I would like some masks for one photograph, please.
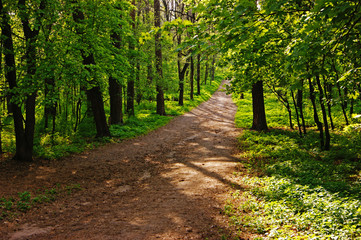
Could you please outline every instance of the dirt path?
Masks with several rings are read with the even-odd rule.
[[[142,137],[116,144],[112,144],[59,161],[47,161],[35,163],[12,170],[0,168],[0,193],[11,194],[44,186],[51,186],[56,183],[67,184],[79,183],[83,189],[49,204],[42,205],[37,209],[33,209],[24,216],[20,216],[15,222],[0,223],[0,239],[130,239],[220,239],[222,235],[227,235],[227,220],[220,212],[232,184],[232,174],[237,163],[236,152],[236,138],[239,132],[234,125],[234,115],[237,108],[223,91],[217,91],[210,100],[192,111],[171,121],[168,125]]]

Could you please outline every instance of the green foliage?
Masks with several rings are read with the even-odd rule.
[[[284,126],[288,123],[286,114],[280,105],[275,105],[276,99],[270,95],[266,95],[266,105],[273,106],[272,111],[268,111],[267,117],[278,120],[269,122],[271,126],[276,127],[267,132],[259,132],[244,130],[239,139],[242,163],[251,175],[238,178],[242,184],[247,185],[247,190],[242,193],[235,191],[225,207],[225,213],[230,216],[231,222],[241,230],[245,229],[264,235],[266,239],[358,239],[361,235],[361,186],[361,136],[360,125],[356,124],[345,127],[343,131],[336,131],[332,133],[333,144],[330,151],[320,151],[318,141],[318,134],[311,129],[308,130],[308,134],[302,137]],[[236,124],[241,127],[249,127],[250,115],[249,96],[246,92],[245,99],[240,100],[235,96],[239,108],[236,117]]]
[[[6,197],[4,196],[0,198],[0,220],[5,219],[11,220],[17,215],[21,212],[23,213],[28,211],[33,207],[43,203],[50,202],[54,201],[65,193],[70,194],[76,191],[82,190],[79,184],[76,184],[64,186],[58,184],[52,188],[48,189],[38,190],[33,193],[26,191],[18,193],[18,196],[14,197]]]

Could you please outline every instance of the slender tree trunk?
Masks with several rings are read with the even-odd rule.
[[[162,61],[162,57],[161,38],[160,40],[161,35],[160,30],[158,30],[155,36],[155,57],[156,71],[157,75],[156,77],[157,81],[156,85],[157,97],[157,114],[162,115],[166,115],[165,109],[164,96],[163,83],[162,85],[163,77]],[[161,27],[160,10],[160,1],[158,0],[154,0],[155,26],[158,29]]]
[[[349,124],[346,108],[346,101],[342,95],[342,93],[340,85],[337,81],[336,84],[338,91],[341,102],[341,106],[343,114],[346,124],[346,125],[350,125]],[[337,78],[338,80],[338,77]]]
[[[346,111],[347,105],[347,103],[343,95],[342,94],[341,87],[338,81],[336,81],[336,85],[338,92],[340,98],[341,104],[340,103],[342,109],[343,115],[347,126],[349,123]],[[334,64],[333,62],[332,67],[336,75],[336,79],[339,79],[339,75],[337,70],[336,67],[335,62]]]
[[[200,58],[201,60],[201,56],[199,53],[197,56],[197,63],[196,68],[197,72],[196,76],[197,86],[197,95],[200,95],[201,93],[200,80],[201,82],[201,73],[200,66],[201,62]]]
[[[110,107],[110,119],[109,123],[110,125],[117,124],[122,124],[123,122],[123,118],[122,97],[122,86],[118,81],[118,80],[111,76],[109,78],[109,85]],[[122,48],[121,47],[121,39],[119,34],[115,33],[114,32],[111,36],[111,37],[113,41],[113,46],[118,49]]]
[[[297,106],[300,112],[300,117],[302,121],[302,123],[303,133],[306,135],[307,134],[306,129],[306,125],[303,112],[303,91],[302,89],[298,89],[297,94]],[[301,83],[302,85],[303,88],[303,79]]]
[[[135,45],[132,39],[131,38],[129,45],[129,49],[131,56],[131,62],[132,68],[131,72],[130,77],[128,80],[127,89],[127,109],[126,109],[129,116],[134,116],[135,114],[134,106],[135,96],[135,81],[134,79],[136,75],[136,64],[135,49]],[[136,33],[136,26],[135,22],[136,18],[136,12],[135,10],[136,4],[135,0],[132,0],[132,4],[134,8],[132,9],[130,14],[132,21],[133,34],[135,35]]]
[[[316,100],[314,91],[314,87],[311,78],[309,78],[308,81],[309,81],[310,97],[311,102],[313,107],[314,116],[314,120],[316,124],[319,131],[320,137],[320,143],[321,149],[324,149],[325,144],[324,143],[323,128],[322,124],[319,120],[318,114],[317,111]]]
[[[152,58],[152,54],[149,52],[147,55],[147,83],[149,87],[153,86],[153,74],[154,76],[153,69]],[[145,12],[144,16],[143,23],[147,26],[146,31],[150,31],[151,29],[151,27],[147,24],[151,21],[150,12],[150,3],[149,1],[145,1]],[[153,101],[154,99],[152,95],[153,94],[149,94],[148,99],[149,101]]]
[[[327,116],[326,109],[324,103],[324,94],[320,79],[319,75],[316,75],[316,80],[319,91],[319,99],[321,107],[321,109],[323,117],[325,133],[325,141],[324,150],[329,150],[330,148],[330,134],[329,129]]]
[[[211,75],[210,84],[212,84],[213,80],[214,82],[215,76],[215,65],[216,55],[213,55],[212,60],[211,71]]]
[[[178,67],[179,87],[179,95],[178,104],[181,106],[185,105],[184,104],[184,80],[186,71],[189,65],[189,63],[185,63],[185,64],[182,69],[181,66],[181,62],[182,52],[180,51],[179,50],[178,55],[177,63]],[[181,37],[180,33],[177,37],[178,45],[182,44],[181,43]]]
[[[289,121],[290,127],[292,130],[294,129],[293,124],[292,117],[292,113],[290,105],[287,99],[287,95],[285,98],[286,102],[286,108],[288,112],[289,117]]]
[[[206,64],[204,78],[204,84],[207,85],[207,82],[209,69],[208,57],[206,60]]]
[[[122,95],[122,87],[116,79],[112,77],[109,77],[109,85],[110,105],[110,119],[109,124],[113,125],[114,124],[122,124],[123,122]]]
[[[190,58],[190,77],[189,75],[190,79],[190,99],[193,100],[194,98],[194,61],[192,55]]]
[[[184,92],[184,80],[186,71],[189,65],[189,63],[186,63],[183,67],[183,68],[179,73],[179,103],[180,106],[183,106]]]
[[[302,127],[300,123],[300,119],[299,115],[296,101],[293,90],[291,90],[291,94],[295,110],[297,122],[299,134],[302,138]]]
[[[253,121],[252,128],[250,128],[254,130],[261,131],[268,130],[266,119],[265,110],[264,100],[263,89],[263,83],[262,81],[258,81],[252,85],[252,94],[253,114]]]
[[[81,104],[82,106],[81,102],[82,104],[81,98],[79,98],[76,104],[76,114],[75,112],[76,117],[74,129],[74,132],[78,131],[77,130],[78,125],[80,124],[81,116]]]
[[[45,98],[48,98],[50,94],[50,101],[49,103],[45,103],[44,110],[44,126],[46,130],[49,126],[49,118],[51,118],[54,122],[54,118],[56,118],[56,106],[57,104],[55,100],[52,99],[54,99],[55,87],[55,82],[54,77],[50,77],[52,78],[46,78],[45,81],[45,88],[44,92]]]
[[[323,78],[324,82],[324,86],[325,96],[327,104],[328,115],[330,122],[331,129],[334,130],[334,125],[332,115],[332,108],[331,104],[332,94],[332,85],[329,83],[327,83],[325,78]]]
[[[141,72],[140,67],[141,69],[139,61],[137,61],[136,68],[136,84],[135,88],[136,92],[136,99],[135,99],[138,105],[140,104],[143,98],[143,94],[140,87],[140,70]]]

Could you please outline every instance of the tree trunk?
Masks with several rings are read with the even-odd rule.
[[[90,101],[91,107],[92,112],[96,127],[97,132],[96,137],[110,137],[110,132],[107,123],[104,109],[104,105],[103,101],[102,94],[98,85],[95,80],[93,80],[95,84],[92,84],[92,88],[86,90],[87,99]],[[86,55],[84,49],[82,52],[83,64],[88,72],[92,70],[87,66],[95,65],[95,61],[93,53],[89,53],[89,55]],[[82,11],[81,12],[77,6],[73,13],[73,18],[76,23],[80,24],[85,18],[85,17]],[[84,34],[78,29],[76,29],[77,34]],[[77,3],[77,1],[73,1],[73,3]]]
[[[293,90],[291,90],[291,94],[295,110],[297,122],[299,134],[302,138],[302,129],[301,127],[299,115],[297,105],[294,94]]]
[[[189,65],[189,63],[185,63],[185,64],[182,69],[181,66],[181,62],[182,52],[180,51],[179,50],[178,55],[177,63],[178,67],[179,87],[179,95],[178,104],[181,106],[185,105],[184,104],[184,80],[186,71]],[[181,35],[180,33],[177,37],[178,45],[182,44],[181,43]]]
[[[99,86],[96,86],[87,91],[87,95],[90,99],[95,123],[96,127],[97,133],[96,137],[110,137],[110,133],[109,130],[106,120],[104,109],[104,105],[103,100]]]
[[[258,81],[252,85],[252,94],[253,114],[253,121],[252,128],[250,128],[254,130],[261,131],[268,130],[266,119],[264,102],[263,87],[263,83],[262,81]]]
[[[110,105],[110,119],[109,124],[113,125],[114,124],[121,124],[123,123],[122,94],[122,87],[115,78],[111,77],[109,77],[109,85]]]
[[[319,75],[316,75],[316,81],[318,86],[319,92],[319,99],[321,107],[321,109],[323,117],[325,133],[325,141],[324,150],[329,150],[330,148],[330,134],[329,129],[327,116],[326,109],[324,103],[324,94],[320,79]]]
[[[184,105],[183,101],[184,95],[184,80],[186,71],[189,65],[189,63],[187,63],[182,67],[184,68],[180,71],[179,72],[179,105],[182,106]]]
[[[341,104],[341,106],[343,114],[346,124],[347,125],[349,125],[349,123],[346,111],[347,105],[347,103],[343,95],[342,94],[341,87],[338,81],[336,81],[336,85],[338,92]],[[336,75],[336,79],[338,80],[339,78],[338,71],[337,71],[335,63],[334,64],[333,62],[332,67]]]
[[[165,109],[164,96],[163,85],[162,83],[163,79],[162,58],[161,37],[160,29],[161,25],[160,12],[160,0],[154,0],[154,8],[155,27],[157,28],[157,32],[155,36],[155,59],[156,69],[157,77],[156,75],[157,83],[156,81],[157,101],[157,108],[156,110],[157,114],[162,115],[166,115]]]
[[[325,96],[327,104],[328,115],[330,122],[331,129],[334,130],[334,125],[332,115],[332,108],[331,104],[332,96],[332,85],[328,83],[327,83],[325,78],[323,78],[324,80],[324,84]]]
[[[323,128],[322,124],[319,120],[319,118],[318,116],[316,102],[314,90],[313,84],[311,78],[309,78],[308,81],[309,81],[310,97],[311,102],[313,107],[314,116],[314,120],[316,124],[319,131],[320,139],[320,145],[321,149],[324,149],[325,144],[324,146]]]
[[[122,124],[123,122],[123,118],[122,97],[122,87],[118,80],[111,76],[109,78],[109,85],[110,107],[110,119],[109,123],[110,125],[117,124]],[[113,41],[113,46],[118,49],[122,48],[121,47],[121,39],[118,33],[112,33],[111,37]]]
[[[303,133],[306,135],[307,134],[306,130],[306,126],[303,112],[303,91],[302,89],[298,89],[297,94],[297,106],[300,112],[300,115],[302,122]],[[303,81],[301,83],[303,88]]]
[[[49,78],[47,78],[45,79],[45,83],[44,94],[45,98],[49,98],[49,94],[50,96],[50,104],[47,100],[47,103],[45,103],[44,110],[44,128],[47,129],[49,124],[49,118],[51,118],[54,122],[54,118],[56,118],[56,101],[53,100],[54,97],[55,81],[53,77]]]
[[[197,73],[196,77],[197,85],[197,95],[200,95],[201,93],[200,84],[201,78],[200,80],[201,76],[201,72],[200,68],[201,60],[200,62],[201,56],[199,53],[197,56],[197,63],[196,67]]]
[[[129,81],[128,79],[127,90],[127,114],[130,116],[134,116],[135,114],[134,106],[135,92],[135,88],[134,79],[132,79],[134,76],[134,74],[131,74]],[[134,73],[134,71],[131,72]]]
[[[204,77],[204,84],[207,85],[207,82],[209,69],[208,57],[206,60],[206,65]]]
[[[286,103],[286,108],[288,112],[289,117],[289,121],[290,127],[292,130],[294,129],[292,119],[292,113],[290,105],[287,99],[288,98],[284,98],[287,100]]]
[[[129,116],[134,116],[135,114],[134,106],[135,96],[135,81],[134,79],[136,75],[135,71],[136,67],[135,46],[133,40],[136,41],[134,40],[136,39],[131,39],[129,45],[129,49],[131,57],[131,64],[132,68],[130,76],[130,79],[128,79],[127,90],[127,107],[126,109]],[[132,20],[131,19],[133,31],[134,36],[136,33],[136,23],[135,25],[136,12],[135,10],[136,4],[135,0],[132,1],[133,8],[131,11],[130,16]]]
[[[40,22],[43,16],[43,12],[42,12],[45,8],[45,0],[41,1],[39,7],[39,13],[34,21],[34,25],[33,30],[30,25],[29,14],[27,8],[27,4],[25,0],[19,0],[18,3],[19,14],[26,43],[25,44],[25,53],[27,84],[30,86],[36,83],[35,82],[34,76],[36,72],[36,47],[35,43],[40,30]],[[35,125],[35,116],[36,96],[37,94],[35,90],[25,95],[25,108],[26,112],[25,127],[23,126],[21,109],[17,110],[18,112],[16,117],[14,111],[14,120],[21,117],[21,119],[17,119],[17,125],[21,125],[19,131],[19,137],[21,138],[17,147],[17,151],[15,155],[15,159],[22,161],[31,161],[33,153],[33,148]],[[16,84],[16,74],[14,80]],[[11,30],[9,25],[8,30]],[[12,56],[14,56],[12,50]],[[15,70],[15,64],[14,67]]]
[[[190,77],[189,75],[190,79],[190,99],[193,100],[194,98],[194,61],[192,55],[190,58]]]
[[[211,75],[210,84],[212,84],[213,80],[214,82],[215,76],[215,65],[216,55],[213,55],[212,60],[211,71]]]

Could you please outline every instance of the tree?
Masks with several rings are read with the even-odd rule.
[[[97,82],[97,80],[93,75],[88,83],[90,87],[86,89],[87,98],[88,98],[91,104],[91,109],[92,110],[97,132],[97,137],[110,137],[110,132],[107,124],[105,115],[103,99],[100,87]],[[74,21],[78,26],[76,29],[77,34],[81,37],[84,35],[84,31],[81,25],[84,24],[85,16],[77,4],[77,1],[73,0],[72,4],[76,4],[72,14]],[[83,60],[83,64],[86,70],[91,77],[92,73],[92,69],[96,63],[95,64],[95,59],[93,53],[89,53],[89,49],[82,47],[81,51]],[[87,43],[82,43],[85,45]]]
[[[156,73],[157,75],[155,76],[156,80],[157,102],[157,108],[156,110],[157,114],[162,115],[166,115],[165,109],[164,98],[164,92],[162,83],[163,81],[163,70],[162,63],[163,65],[162,56],[161,35],[161,31],[160,26],[161,28],[160,6],[160,1],[158,0],[154,0],[154,25],[157,29],[157,31],[155,35],[155,65]]]

